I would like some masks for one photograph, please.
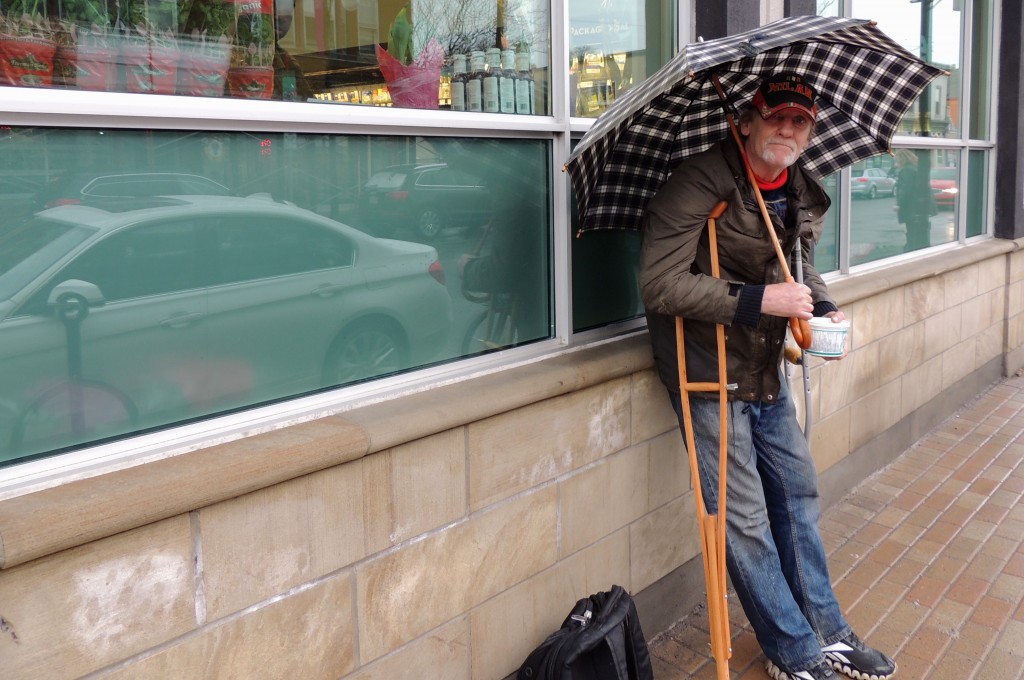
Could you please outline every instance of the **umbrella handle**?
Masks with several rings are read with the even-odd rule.
[[[712,73],[710,79],[722,102],[728,124],[733,137],[738,147],[747,175],[748,181],[752,189],[762,217],[782,270],[786,282],[790,283],[794,281],[784,254],[769,215],[767,207],[757,183],[755,174],[750,164],[742,138],[737,127],[732,113],[729,109],[728,101],[717,75]],[[811,336],[809,324],[805,319],[790,318],[790,329],[796,342],[801,349],[808,349],[811,345]]]
[[[809,323],[807,320],[795,317],[789,319],[790,330],[793,336],[794,340],[801,349],[809,349],[812,343],[812,337]]]

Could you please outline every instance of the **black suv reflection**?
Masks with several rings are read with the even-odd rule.
[[[410,231],[422,237],[433,238],[446,228],[482,227],[491,217],[491,202],[489,189],[471,175],[439,163],[422,165],[401,165],[391,166],[371,176],[362,189],[360,197],[360,224],[378,234],[392,234]]]

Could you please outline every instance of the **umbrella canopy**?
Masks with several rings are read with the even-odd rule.
[[[732,107],[748,103],[764,77],[772,72],[789,71],[801,74],[818,95],[815,133],[800,159],[810,173],[823,176],[855,162],[888,150],[900,120],[930,81],[945,72],[924,62],[887,37],[871,20],[802,16],[783,19],[741,34],[689,45],[641,85],[625,94],[604,112],[580,142],[565,165],[578,198],[581,232],[593,229],[638,229],[646,204],[682,159],[700,152],[730,134],[724,109],[709,76],[717,75]]]

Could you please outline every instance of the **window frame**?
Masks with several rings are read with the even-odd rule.
[[[32,127],[89,127],[102,129],[241,132],[487,137],[497,139],[538,139],[550,142],[552,168],[561,168],[569,155],[572,140],[587,132],[595,120],[569,116],[569,22],[567,1],[550,3],[550,116],[318,105],[306,102],[268,101],[105,92],[5,87],[2,108],[6,125]],[[645,329],[643,317],[573,333],[572,324],[570,194],[568,176],[555,170],[551,192],[552,251],[554,330],[550,339],[493,354],[466,359],[213,418],[0,468],[0,499],[38,487],[157,460],[219,442],[270,431],[304,420],[345,412],[368,402],[410,394],[482,374],[494,373],[544,357],[551,357]],[[990,140],[968,139],[970,107],[964,106],[960,139],[897,137],[893,145],[926,148],[957,148],[965,155],[974,149],[987,152],[990,181],[986,191],[986,222],[981,235],[965,238],[966,201],[959,201],[959,236],[949,247],[992,237],[993,203],[991,180],[995,171],[996,106],[990,107]],[[849,267],[849,219],[850,171],[842,171],[838,186],[844,199],[839,207],[840,269],[825,276],[832,281],[900,258]],[[693,39],[693,17],[699,0],[675,0],[675,51]],[[973,0],[963,0],[962,45],[970,46]],[[961,102],[969,92],[971,49],[964,49]],[[999,51],[1000,6],[993,2],[993,55]],[[993,87],[998,83],[998,60],[994,59],[990,71]],[[961,163],[961,186],[966,186],[967,163]],[[843,0],[841,16],[850,16],[850,4]]]
[[[994,198],[990,183],[985,192],[984,224],[980,234],[967,237],[967,200],[958,201],[955,215],[956,235],[952,242],[933,246],[926,249],[891,258],[855,265],[850,264],[850,204],[852,200],[850,190],[850,168],[844,168],[841,172],[839,185],[840,215],[838,241],[840,245],[839,268],[824,275],[826,281],[876,269],[891,263],[919,257],[923,254],[992,238],[994,234],[993,212]],[[995,104],[989,108],[989,139],[982,140],[969,138],[971,126],[971,106],[961,105],[958,137],[925,137],[897,134],[892,141],[892,149],[903,148],[937,150],[947,149],[959,151],[961,159],[958,186],[967,188],[967,159],[971,150],[984,150],[988,157],[988,179],[994,176],[997,121]],[[1000,24],[1000,4],[992,0],[962,0],[959,42],[961,49],[960,84],[959,100],[962,104],[970,96],[973,55],[973,11],[975,2],[991,2],[993,18],[992,27],[996,30]],[[991,37],[993,47],[989,74],[993,88],[997,87],[999,63],[995,57],[999,52],[1000,35],[997,29]],[[840,0],[840,16],[853,17],[857,0]]]

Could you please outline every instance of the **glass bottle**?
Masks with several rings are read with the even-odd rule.
[[[516,114],[535,114],[534,99],[534,81],[530,63],[530,53],[528,49],[522,49],[515,55],[517,74],[515,84]]]
[[[453,60],[453,74],[450,85],[451,91],[452,110],[463,111],[468,110],[467,105],[467,94],[466,90],[467,80],[467,62],[465,54],[454,54],[452,58]]]
[[[516,96],[515,92],[516,84],[515,52],[511,49],[506,49],[501,52],[501,77],[499,86],[500,106],[501,113],[516,113]]]
[[[484,52],[480,51],[473,51],[470,55],[470,71],[467,77],[466,88],[466,96],[467,110],[478,112],[483,110],[482,106],[483,98],[483,83],[485,60]]]
[[[500,112],[500,89],[502,77],[501,68],[501,56],[499,48],[489,48],[486,53],[486,69],[483,79],[483,112]]]

